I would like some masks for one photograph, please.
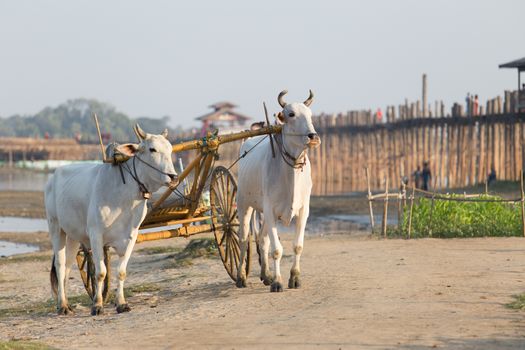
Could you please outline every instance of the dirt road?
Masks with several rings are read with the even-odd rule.
[[[183,238],[138,245],[131,260],[127,284],[134,295],[128,298],[132,312],[118,315],[112,306],[107,306],[105,315],[89,317],[89,306],[79,298],[72,299],[77,313],[71,317],[55,317],[51,304],[45,302],[49,297],[48,274],[50,262],[47,258],[48,253],[39,253],[35,259],[19,258],[0,262],[0,340],[21,339],[39,342],[63,349],[84,348],[176,348],[216,348],[239,349],[254,348],[407,349],[442,348],[451,349],[525,349],[525,313],[504,307],[514,295],[525,292],[525,241],[521,238],[447,240],[425,239],[407,241],[352,238],[346,234],[321,237],[307,237],[302,267],[303,289],[286,291],[279,294],[273,293],[257,279],[258,267],[252,272],[248,288],[237,289],[227,275],[217,257],[176,260],[172,255],[187,243]],[[287,277],[291,262],[290,236],[282,236],[285,252],[283,267]],[[75,270],[70,285],[70,295],[85,294]],[[153,248],[168,244],[173,248]]]

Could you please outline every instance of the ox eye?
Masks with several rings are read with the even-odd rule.
[[[291,112],[287,115],[290,117],[295,117],[295,113]]]
[[[150,148],[149,150],[151,153],[156,152],[158,151],[154,148]]]

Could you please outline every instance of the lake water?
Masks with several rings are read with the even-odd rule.
[[[29,253],[34,252],[40,250],[37,246],[19,243],[16,243],[4,241],[0,241],[0,257],[4,257],[19,254]]]
[[[311,216],[308,221],[306,229],[306,234],[313,235],[337,233],[368,234],[370,229],[369,219],[368,215],[326,215],[328,216],[315,217]],[[51,174],[31,171],[17,171],[12,173],[8,172],[0,173],[0,190],[28,190],[43,191],[46,183]],[[12,217],[0,217],[0,232],[24,232],[47,231],[48,229],[46,219],[36,219]],[[23,253],[37,250],[36,247],[23,244],[18,244],[0,241],[0,255],[9,255]],[[280,232],[293,234],[294,230],[293,226],[288,227],[280,226],[279,228]],[[375,216],[376,223],[381,223],[380,216]],[[389,219],[389,223],[394,225],[394,220]]]
[[[52,174],[48,173],[43,173],[31,171],[15,171],[11,172],[0,172],[0,191],[14,190],[15,191],[43,191],[47,182],[47,181]]]
[[[15,217],[0,217],[0,232],[19,232],[21,235],[27,232],[44,231],[48,231],[47,221],[44,219],[38,219]],[[0,257],[33,252],[38,251],[39,247],[32,245],[2,241],[0,239]]]
[[[31,218],[11,217],[0,217],[0,232],[23,232],[48,231],[47,219],[35,219]]]

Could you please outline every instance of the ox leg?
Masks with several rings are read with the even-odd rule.
[[[72,266],[76,261],[76,257],[78,250],[79,246],[79,242],[73,240],[69,237],[66,236],[66,247],[65,268],[64,287],[64,291],[66,291]],[[67,301],[67,292],[66,294],[66,301],[67,307],[69,311],[73,312],[71,307]]]
[[[102,239],[102,234],[95,233],[89,236],[96,238],[91,240],[91,245],[93,257],[93,262],[95,266],[96,280],[96,291],[93,298],[93,303],[91,311],[92,316],[103,314],[103,295],[102,297],[103,284],[107,271],[104,261],[104,249]]]
[[[240,250],[240,260],[238,270],[236,285],[238,288],[242,288],[246,287],[246,280],[247,278],[245,269],[247,249],[249,242],[249,227],[253,209],[252,207],[248,207],[244,208],[242,206],[238,208],[239,212],[240,226],[239,234]]]
[[[304,234],[306,223],[308,216],[309,212],[309,208],[304,207],[299,211],[296,223],[296,233],[295,238],[293,243],[294,257],[294,261],[290,272],[290,276],[288,284],[288,288],[299,288],[301,284],[300,279],[300,258],[303,250]]]
[[[280,263],[283,251],[282,245],[279,240],[276,224],[276,221],[273,214],[272,209],[269,207],[265,209],[265,222],[267,226],[272,250],[272,256],[274,260],[274,270],[275,276],[270,289],[271,292],[283,292],[282,279],[280,271]]]
[[[261,230],[259,234],[259,242],[261,269],[260,278],[263,283],[268,286],[274,281],[269,269],[268,255],[270,244],[270,239],[268,233],[267,226],[264,221]]]
[[[57,281],[57,311],[59,315],[67,315],[71,313],[71,309],[68,305],[65,293],[66,260],[66,236],[63,230],[60,229],[57,222],[49,223],[52,244],[54,253],[54,264]]]
[[[134,232],[131,240],[125,249],[125,253],[123,254],[119,253],[118,279],[117,296],[117,304],[116,309],[117,313],[129,312],[131,309],[125,299],[124,292],[124,284],[126,277],[127,265],[132,253],[137,236],[138,232]]]

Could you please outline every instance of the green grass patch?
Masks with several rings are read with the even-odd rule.
[[[46,255],[37,254],[33,255],[17,255],[5,257],[1,257],[0,260],[0,265],[1,265],[12,263],[30,262],[49,261],[50,265],[51,264],[52,256],[50,255]]]
[[[126,295],[126,292],[129,293],[129,296],[132,296],[136,294],[143,293],[148,293],[160,291],[161,288],[156,284],[154,283],[144,283],[142,284],[134,285],[127,288],[125,286],[124,290]]]
[[[192,239],[181,252],[175,254],[170,257],[170,261],[165,264],[163,268],[167,269],[185,267],[193,265],[193,261],[192,260],[200,257],[211,258],[216,258],[219,256],[218,252],[218,248],[216,242],[214,238],[199,238],[197,239]]]
[[[164,254],[168,254],[177,253],[181,251],[182,250],[178,247],[168,246],[161,246],[157,247],[149,247],[138,250],[138,253],[146,254],[147,255]]]
[[[415,202],[413,207],[411,237],[416,238],[428,237],[443,238],[499,237],[522,236],[521,205],[516,203],[473,201],[466,202],[439,200],[434,200],[433,207],[431,199],[425,198],[419,198]],[[407,204],[404,211],[401,228],[397,227],[388,228],[388,237],[408,237],[409,205]],[[502,199],[498,196],[484,195],[478,198],[484,200],[491,199]],[[450,198],[461,198],[463,195],[451,194]]]
[[[513,296],[513,297],[515,300],[513,302],[506,304],[507,307],[512,309],[521,310],[525,310],[525,292],[524,294],[518,295]]]
[[[17,341],[12,340],[8,341],[0,341],[0,350],[48,350],[55,349],[53,348],[41,343],[24,341]]]

